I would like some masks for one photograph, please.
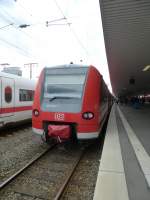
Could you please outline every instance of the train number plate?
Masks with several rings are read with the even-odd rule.
[[[62,113],[55,113],[55,120],[62,121],[65,119],[65,115]]]

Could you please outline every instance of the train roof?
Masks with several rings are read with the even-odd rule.
[[[62,73],[63,72],[62,70],[66,69],[70,70],[68,69],[76,70],[73,72],[75,73],[77,72],[76,69],[83,69],[82,73],[86,72],[87,70],[88,72],[88,68],[92,67],[95,68],[95,69],[100,75],[103,80],[103,77],[100,72],[95,66],[91,65],[74,64],[63,64],[65,65],[50,66],[48,66],[44,67],[44,71],[50,70],[51,72],[53,71],[55,73],[57,73],[57,71],[55,71],[60,69]],[[66,73],[66,70],[65,71]],[[81,71],[80,72],[81,74]]]
[[[27,81],[35,82],[36,81],[32,80],[25,78],[24,77],[13,74],[8,73],[4,72],[0,72],[0,77],[12,78],[16,80],[20,80]]]
[[[20,85],[20,84],[23,85],[29,86],[30,84],[31,88],[34,88],[36,84],[36,81],[35,80],[31,80],[23,77],[22,76],[18,76],[14,74],[10,74],[5,72],[0,72],[0,77],[10,78],[15,80],[16,83]]]
[[[49,66],[44,67],[47,68],[53,68],[51,69],[56,68],[54,69],[58,68],[56,69],[62,68],[60,69],[65,68],[76,68],[83,67],[87,68],[91,66],[87,65],[83,65],[75,64],[63,64],[65,65],[61,65],[51,66],[53,67]]]

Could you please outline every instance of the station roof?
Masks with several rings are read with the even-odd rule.
[[[109,69],[110,75],[113,91],[116,96],[133,95],[150,93],[150,51],[149,53],[150,45],[150,0],[99,0],[100,4],[102,19],[104,35],[106,51]]]

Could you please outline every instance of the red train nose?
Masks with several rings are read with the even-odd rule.
[[[63,140],[66,140],[70,138],[71,134],[71,129],[69,125],[49,125],[48,128],[48,134],[50,137],[59,138]]]

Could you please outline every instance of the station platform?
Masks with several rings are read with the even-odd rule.
[[[107,128],[104,144],[102,155],[100,162],[99,170],[93,200],[150,200],[150,105],[145,105],[138,109],[128,106],[113,105],[110,115]]]

